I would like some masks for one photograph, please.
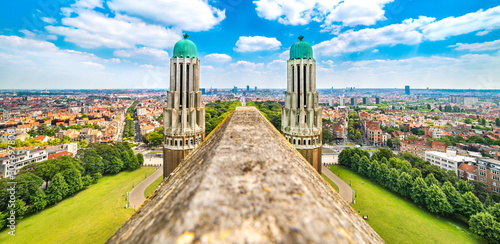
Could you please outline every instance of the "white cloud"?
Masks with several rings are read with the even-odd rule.
[[[240,36],[237,42],[236,43],[236,47],[233,49],[238,52],[250,52],[268,50],[275,50],[280,48],[281,44],[276,38],[272,37],[273,38],[261,36]]]
[[[306,25],[313,21],[323,23],[321,26],[323,28],[322,32],[329,32],[338,34],[342,26],[372,25],[381,20],[386,20],[385,16],[384,5],[395,0],[301,0],[255,0],[257,16],[270,20],[276,20],[280,23],[288,25]]]
[[[103,0],[77,0],[74,4],[70,5],[73,7],[82,8],[92,9],[97,8],[103,8]]]
[[[225,10],[220,10],[208,4],[208,1],[198,0],[169,1],[161,0],[143,0],[139,1],[133,0],[112,0],[108,2],[108,6],[112,9],[118,12],[125,12],[130,15],[141,17],[154,20],[168,26],[174,26],[189,31],[202,31],[211,29],[225,19]]]
[[[56,19],[48,17],[41,17],[40,19],[45,22],[50,24],[54,24],[56,21]]]
[[[45,26],[46,30],[53,34],[64,36],[65,41],[71,42],[85,48],[109,47],[110,48],[132,48],[137,45],[141,45],[158,48],[172,47],[181,37],[181,30],[168,29],[160,26],[147,24],[139,19],[118,14],[113,18],[109,18],[103,14],[95,11],[79,9],[77,12],[78,16],[74,17],[66,17],[62,19],[62,23],[66,26]]]
[[[104,69],[105,68],[104,65],[97,63],[89,61],[86,61],[81,63],[87,66],[100,69]]]
[[[274,60],[271,62],[267,64],[267,67],[271,69],[279,69],[286,68],[286,65],[287,61],[279,59],[280,60]]]
[[[280,59],[288,60],[290,56],[290,52],[288,48],[286,51],[282,52],[279,56]]]
[[[141,48],[123,49],[119,50],[115,50],[113,53],[114,56],[125,58],[133,58],[149,60],[159,60],[157,61],[165,60],[169,59],[169,55],[166,51],[159,49],[152,48],[146,47],[139,47]]]
[[[232,60],[232,57],[226,54],[213,53],[204,56],[204,59],[210,62],[227,62]]]
[[[500,27],[500,6],[499,6],[485,10],[481,10],[458,17],[450,17],[431,23],[423,28],[423,32],[426,38],[432,41],[443,40],[451,36],[455,36],[469,33],[477,31],[481,31],[481,36],[492,30],[499,29]]]
[[[481,43],[472,43],[470,44],[458,43],[454,45],[448,46],[451,47],[455,47],[455,50],[461,50],[480,51],[485,51],[496,50],[500,49],[500,40],[496,40],[494,41],[487,42]]]
[[[233,70],[242,71],[254,71],[257,69],[262,69],[264,65],[263,63],[257,63],[246,61],[238,61],[235,63],[233,63],[228,66],[231,70],[229,71],[235,71]]]
[[[364,50],[378,46],[391,46],[399,44],[412,45],[418,44],[422,42],[423,36],[419,29],[433,21],[435,18],[423,17],[422,16],[417,19],[409,19],[405,20],[400,24],[394,24],[378,28],[368,28],[355,31],[350,30],[339,35],[331,39],[332,40],[322,42],[313,46],[315,52],[320,55],[328,56],[340,53],[365,51]]]
[[[372,25],[381,20],[386,20],[385,15],[384,17],[385,12],[383,9],[384,5],[395,0],[347,0],[342,2],[336,7],[326,16],[325,21],[326,26],[330,26],[334,22],[339,22],[346,26],[352,26],[363,25],[367,26]]]

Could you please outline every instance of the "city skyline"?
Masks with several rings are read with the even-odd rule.
[[[126,0],[101,1],[97,0],[85,0],[68,3],[36,1],[30,3],[2,2],[0,28],[0,83],[2,89],[73,89],[168,88],[169,61],[174,43],[182,38],[182,33],[188,33],[197,46],[201,65],[201,87],[234,87],[285,88],[287,51],[300,34],[313,46],[314,56],[318,63],[317,76],[317,88],[404,88],[405,84],[413,88],[499,89],[500,41],[500,7],[491,1],[457,2],[450,5],[443,2],[419,1],[331,1],[283,1],[261,0],[251,2],[237,1],[208,2],[196,0],[183,3],[150,0],[139,3]]]

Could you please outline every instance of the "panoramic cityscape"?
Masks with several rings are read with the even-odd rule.
[[[135,1],[121,0],[40,1],[0,3],[0,139],[0,243],[500,243],[500,43],[500,2],[483,0],[473,2],[373,0],[311,1],[256,0],[252,1],[156,0]]]

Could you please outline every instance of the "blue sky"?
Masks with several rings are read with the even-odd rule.
[[[78,1],[60,0],[27,0],[23,1],[1,1],[0,10],[0,88],[36,89],[121,88],[169,88],[169,60],[174,43],[186,32],[196,44],[201,62],[201,87],[229,88],[235,86],[241,87],[286,88],[286,62],[289,48],[301,34],[313,46],[317,67],[317,88],[335,87],[400,88],[409,85],[414,88],[465,88],[500,89],[500,0],[451,1],[409,0],[257,0],[253,1],[235,0],[208,1],[198,0],[171,1],[167,0],[82,0]]]

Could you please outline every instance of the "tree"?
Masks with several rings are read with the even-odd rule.
[[[370,161],[367,156],[363,156],[360,161],[359,166],[358,172],[362,175],[365,176],[369,175],[368,174],[369,168],[371,165],[370,166]]]
[[[436,184],[432,184],[427,190],[425,200],[427,207],[428,208],[430,212],[443,215],[447,215],[452,213],[453,209],[451,205],[447,200],[446,196],[442,191]]]
[[[48,188],[46,192],[47,198],[49,204],[54,204],[62,200],[68,193],[68,185],[65,180],[62,174],[61,173],[57,173],[53,178],[51,183]]]
[[[500,222],[500,203],[496,203],[495,205],[488,207],[487,211],[494,217],[497,222]]]
[[[92,183],[95,184],[97,183],[100,178],[102,178],[102,174],[100,173],[96,173],[92,175]]]
[[[385,183],[388,179],[389,173],[389,169],[385,163],[381,163],[378,170],[377,177],[377,178],[380,183],[385,185]]]
[[[371,163],[371,165],[369,169],[368,176],[371,178],[376,180],[378,176],[379,164],[377,160],[372,160]]]
[[[464,194],[465,193],[473,190],[473,187],[470,185],[469,185],[467,181],[460,180],[458,184],[458,187],[457,187],[460,194]]]
[[[65,180],[68,185],[68,195],[72,195],[76,193],[83,188],[83,184],[80,172],[78,170],[74,169],[68,169],[63,172],[63,175]]]
[[[426,183],[429,187],[433,185],[434,184],[438,186],[440,186],[439,182],[434,176],[431,172],[430,175],[429,173],[425,179]]]
[[[142,153],[138,153],[137,156],[138,161],[139,165],[143,165],[144,161],[144,157]]]
[[[398,183],[397,181],[399,177],[399,172],[395,168],[391,168],[389,172],[389,176],[386,182],[385,183],[386,187],[396,192],[398,192]]]
[[[22,219],[24,215],[28,208],[23,200],[19,199],[17,199],[14,201],[14,205],[15,205],[13,209],[15,211],[15,215],[17,219]]]
[[[358,171],[359,161],[360,163],[360,158],[359,154],[354,154],[354,155],[351,159],[351,168],[356,171]]]
[[[27,172],[29,173],[25,173],[17,175],[15,179],[15,182],[17,182],[16,187],[16,197],[17,199],[21,199],[26,203],[31,204],[30,197],[32,195],[36,193],[37,191],[42,185],[44,181],[39,177],[33,174],[34,173]]]
[[[483,205],[476,196],[475,197],[471,191],[462,194],[462,198],[464,202],[462,210],[463,215],[468,218],[473,215],[478,213],[484,210]]]
[[[484,207],[487,208],[491,207],[489,206],[494,206],[495,204],[495,203],[489,195],[488,195],[484,203]]]
[[[123,163],[123,165],[122,169],[131,169],[133,168],[132,161],[130,157],[130,156],[127,151],[123,151],[121,152],[121,156],[120,158]]]
[[[84,188],[86,188],[92,184],[92,177],[90,175],[86,175],[82,177],[82,183]]]
[[[109,171],[111,174],[115,174],[119,173],[122,168],[123,168],[123,164],[122,160],[116,157],[112,159],[110,166]]]
[[[413,180],[414,179],[415,179],[419,177],[422,177],[421,171],[419,169],[415,168],[413,168],[410,172],[410,174]]]
[[[392,148],[394,146],[393,142],[391,138],[387,139],[387,142],[386,143],[388,147]]]
[[[32,195],[30,196],[30,200],[31,204],[29,208],[29,211],[32,212],[38,212],[42,210],[46,207],[47,203],[46,195],[44,191],[39,188],[38,188],[36,192]]]
[[[402,172],[398,178],[397,183],[398,187],[398,191],[401,195],[406,196],[410,196],[412,188],[413,182],[412,177],[408,174],[406,172]]]
[[[103,172],[104,170],[104,165],[103,158],[98,154],[96,150],[92,149],[85,149],[87,150],[82,150],[78,152],[77,157],[80,160],[85,171],[84,172],[85,175],[91,175],[99,172]]]
[[[449,181],[446,181],[441,188],[443,192],[446,196],[448,200],[448,201],[456,212],[461,212],[464,204],[462,197],[460,194],[453,186]]]
[[[470,230],[475,233],[489,241],[491,243],[500,243],[500,223],[495,221],[494,217],[487,212],[481,212],[474,215],[469,219]]]
[[[414,202],[418,204],[425,204],[425,198],[428,187],[425,181],[420,177],[419,177],[414,180],[414,181],[410,195]]]
[[[393,154],[392,150],[383,148],[379,148],[377,154],[380,159],[385,158],[387,159],[385,160],[388,160],[396,156]]]
[[[500,127],[500,118],[496,118],[495,121],[495,125]]]

